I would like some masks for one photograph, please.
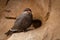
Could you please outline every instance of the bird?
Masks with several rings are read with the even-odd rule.
[[[30,8],[25,8],[20,16],[17,17],[15,22],[12,28],[10,29],[9,30],[9,31],[4,34],[8,35],[6,36],[11,35],[14,33],[19,32],[26,32],[27,31],[27,27],[28,29],[32,23],[33,17],[32,12]]]

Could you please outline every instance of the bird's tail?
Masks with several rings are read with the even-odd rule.
[[[13,34],[13,31],[10,31],[10,30],[4,34],[6,34],[8,36]]]
[[[24,32],[22,31],[14,31],[10,30],[4,34],[8,35],[6,36],[12,35],[14,33]]]

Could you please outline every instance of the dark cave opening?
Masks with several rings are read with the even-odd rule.
[[[38,19],[34,19],[32,24],[33,24],[34,29],[35,28],[39,28],[42,24],[42,21]]]

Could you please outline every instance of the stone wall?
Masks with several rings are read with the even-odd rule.
[[[6,40],[7,38],[9,38],[8,40],[60,40],[59,37],[60,37],[60,32],[59,31],[60,31],[59,27],[60,28],[60,18],[59,18],[60,16],[59,15],[60,15],[60,0],[10,0],[6,6],[6,2],[7,0],[0,0],[0,4],[1,6],[0,7],[1,11],[0,11],[0,40]],[[32,12],[33,12],[33,19],[39,19],[42,20],[43,23],[42,26],[39,28],[34,30],[36,30],[28,31],[28,32],[25,32],[25,33],[23,32],[22,33],[16,33],[11,36],[10,36],[10,38],[8,37],[4,33],[7,32],[11,27],[13,27],[13,24],[14,24],[15,20],[12,19],[7,19],[5,18],[6,16],[15,17],[19,16],[23,10],[28,7],[31,8]],[[49,5],[52,7],[50,8],[50,14],[48,15],[47,14],[49,10]],[[51,4],[48,3],[51,1]],[[47,18],[48,18],[48,21]],[[48,16],[50,16],[48,17]]]

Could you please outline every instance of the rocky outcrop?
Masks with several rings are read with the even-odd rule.
[[[59,38],[60,38],[60,32],[59,31],[60,31],[60,0],[10,0],[7,5],[4,4],[5,5],[5,7],[3,5],[4,9],[2,11],[0,11],[0,15],[2,15],[0,16],[0,40],[60,40]],[[19,16],[21,12],[27,7],[31,8],[33,12],[33,16],[34,18],[33,19],[39,19],[42,20],[43,23],[41,27],[27,32],[16,33],[9,37],[8,37],[4,33],[7,32],[13,26],[14,22],[16,21],[12,19],[7,19],[5,18],[6,16],[16,17]],[[50,14],[47,14],[48,13],[48,11],[50,12]],[[3,4],[2,2],[3,2],[3,1],[1,1],[1,4]],[[48,3],[51,1],[51,4]],[[4,1],[4,3],[7,3]],[[52,7],[49,7],[49,5]],[[7,0],[6,0],[7,1]],[[2,7],[2,6],[1,7]],[[50,8],[50,9],[49,8]],[[49,11],[50,10],[50,11]],[[8,38],[8,39],[7,39]]]
[[[35,30],[24,33],[17,33],[12,35],[8,40],[60,40],[60,31],[59,33],[60,29],[60,17],[59,19],[60,15],[60,10],[59,12],[60,8],[60,4],[59,6],[60,2],[60,0],[52,0],[51,10],[49,18],[43,26],[42,24],[42,27]]]

